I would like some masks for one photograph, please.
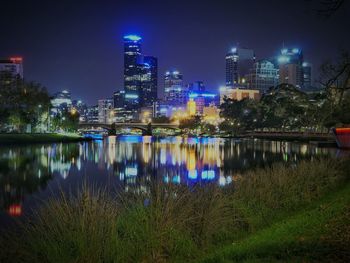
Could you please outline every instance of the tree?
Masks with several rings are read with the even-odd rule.
[[[329,126],[336,125],[337,123],[344,124],[349,124],[350,122],[346,118],[342,118],[346,112],[348,100],[348,96],[350,92],[350,54],[346,51],[342,51],[336,61],[332,61],[328,60],[321,66],[321,75],[320,82],[323,86],[325,91],[326,96],[325,101],[325,105],[327,106],[325,110],[328,115],[327,121]]]
[[[195,130],[199,129],[201,125],[201,120],[199,116],[195,116],[193,117],[180,120],[179,127],[180,129]]]
[[[257,124],[258,112],[258,102],[250,99],[236,100],[225,98],[223,103],[220,106],[221,111],[220,115],[225,120],[221,123],[220,128],[221,130],[225,130],[233,134],[237,134],[243,131],[255,129]]]
[[[32,128],[37,125],[43,113],[48,113],[50,105],[50,98],[45,88],[39,84],[32,82],[28,83],[19,78],[12,79],[11,81],[1,82],[0,95],[0,117],[2,128],[15,123],[15,127],[19,132],[23,132],[26,125],[30,124]]]
[[[69,132],[74,132],[78,129],[79,119],[80,116],[78,112],[73,112],[66,110],[65,110],[53,117],[52,122],[52,128],[57,131],[61,130]]]

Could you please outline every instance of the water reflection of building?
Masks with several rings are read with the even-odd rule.
[[[45,188],[49,181],[52,180],[54,173],[66,178],[72,166],[78,167],[81,165],[79,157],[80,155],[79,149],[77,144],[54,144],[52,145],[32,145],[32,146],[4,148],[0,150],[0,159],[1,163],[0,178],[0,209],[5,210],[12,216],[21,216],[23,209],[22,204],[25,196],[36,192]]]
[[[319,148],[309,144],[289,142],[275,142],[263,140],[228,140],[216,138],[197,138],[175,137],[158,138],[147,136],[124,136],[118,137],[112,136],[102,141],[97,141],[82,143],[42,145],[37,145],[22,147],[6,147],[0,148],[0,209],[5,210],[14,215],[22,213],[22,200],[28,195],[45,188],[49,181],[56,178],[63,182],[70,182],[70,178],[80,182],[83,177],[74,179],[74,175],[92,175],[100,179],[104,177],[108,179],[107,184],[115,184],[120,185],[127,191],[148,192],[150,183],[155,181],[178,184],[179,183],[187,185],[213,183],[223,186],[232,182],[246,171],[255,167],[261,167],[277,162],[288,162],[295,163],[302,159],[310,159],[314,156],[327,155],[337,155],[337,149]]]

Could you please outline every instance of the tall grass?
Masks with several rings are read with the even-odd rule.
[[[148,185],[149,191],[119,192],[112,194],[100,189],[84,186],[74,194],[62,194],[57,198],[51,198],[28,220],[19,225],[19,231],[1,236],[0,262],[150,262],[181,262],[194,260],[213,249],[227,242],[231,242],[247,234],[274,222],[279,217],[305,207],[328,192],[337,188],[349,179],[349,160],[317,160],[312,162],[302,162],[295,166],[275,165],[270,168],[253,171],[244,174],[229,187],[221,188],[213,184],[199,187],[189,187],[182,185],[155,183]]]

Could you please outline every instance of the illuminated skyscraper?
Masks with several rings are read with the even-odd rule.
[[[182,74],[178,71],[174,70],[176,71],[167,71],[165,75],[164,85],[165,89],[165,100],[168,104],[175,105],[184,105],[186,102],[186,93],[183,86],[183,78]]]
[[[148,73],[150,77],[149,80],[147,92],[142,92],[145,97],[145,99],[146,105],[150,105],[157,100],[157,96],[158,92],[157,93],[158,85],[158,61],[156,57],[150,56],[144,56],[143,63],[148,69]]]
[[[15,84],[17,78],[23,79],[23,65],[22,63],[23,61],[21,57],[13,57],[8,59],[2,60],[0,60],[0,88],[3,87],[8,87]]]
[[[138,65],[142,62],[141,47],[141,37],[134,35],[128,35],[124,37],[124,77],[125,103],[128,108],[135,108],[139,104],[140,90],[141,85],[140,74],[140,69]]]
[[[150,56],[142,57],[141,46],[141,37],[134,35],[124,36],[124,88],[125,92],[124,97],[126,108],[130,110],[136,110],[144,106],[150,106],[157,99],[157,73],[158,67],[157,62],[157,58]]]
[[[255,55],[253,49],[237,48],[233,48],[226,56],[226,86],[232,87],[237,85],[241,86],[245,84],[245,75],[248,74],[250,69],[252,68],[255,61]]]
[[[278,58],[279,68],[279,80],[280,84],[290,84],[295,86],[299,88],[303,88],[303,79],[304,81],[303,72],[303,55],[301,50],[297,48],[289,49],[285,48],[281,50],[281,54]]]

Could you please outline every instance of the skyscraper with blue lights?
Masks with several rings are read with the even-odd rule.
[[[173,105],[184,105],[186,102],[186,96],[187,94],[183,86],[183,77],[182,75],[179,71],[176,70],[172,71],[168,71],[165,73],[164,82],[164,88],[165,88],[164,92],[165,100],[168,104]]]
[[[126,109],[135,111],[141,107],[146,106],[150,106],[157,99],[157,77],[158,65],[157,58],[150,56],[143,57],[141,46],[141,37],[134,35],[124,36],[124,90],[125,92],[124,97]]]
[[[283,48],[280,55],[277,60],[279,65],[279,80],[280,84],[290,84],[295,86],[299,88],[303,88],[303,79],[304,81],[303,72],[303,55],[302,50],[298,48],[286,49],[288,48]]]
[[[141,37],[134,35],[125,35],[124,38],[124,86],[125,94],[124,96],[126,108],[135,108],[139,104],[140,90],[140,76],[139,69],[138,65],[142,62],[141,47]]]

